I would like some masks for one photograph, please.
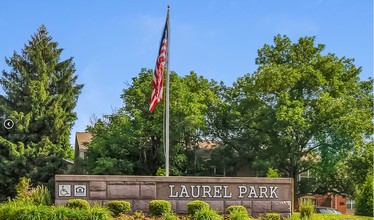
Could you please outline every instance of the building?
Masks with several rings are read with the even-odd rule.
[[[333,208],[338,210],[343,214],[347,213],[346,199],[342,196],[340,195],[326,194],[328,195],[311,194],[301,196],[298,202],[299,207],[301,203],[306,202],[311,202],[316,206],[320,206]]]
[[[75,158],[84,158],[87,150],[88,149],[87,146],[91,141],[92,137],[92,134],[88,132],[76,132],[75,145]]]

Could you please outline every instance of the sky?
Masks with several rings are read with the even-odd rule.
[[[73,56],[79,83],[85,85],[77,103],[76,111],[78,118],[72,130],[71,141],[73,146],[75,132],[84,131],[93,115],[100,117],[105,114],[110,114],[124,105],[120,97],[127,83],[131,83],[133,78],[137,76],[142,68],[154,68],[168,5],[170,3],[170,69],[183,76],[192,71],[207,78],[230,85],[246,73],[253,73],[257,68],[255,61],[257,50],[268,44],[273,44],[273,39],[276,34],[287,35],[294,42],[305,36],[316,36],[316,43],[326,45],[325,53],[334,53],[339,57],[355,58],[355,66],[362,66],[361,80],[366,80],[373,75],[373,0],[367,0],[214,0],[167,1],[155,0],[44,0],[0,0],[0,70],[10,70],[5,63],[5,57],[11,57],[14,51],[19,52],[42,24],[46,26],[50,36],[59,43],[59,47],[64,49],[61,61]],[[0,87],[0,95],[4,93]]]

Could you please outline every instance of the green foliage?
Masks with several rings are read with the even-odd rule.
[[[280,176],[277,169],[274,169],[270,167],[268,170],[267,174],[266,175],[267,177],[272,178],[276,178],[280,177]]]
[[[372,217],[368,217],[352,215],[336,214],[315,214],[309,219],[312,220],[372,220]],[[287,218],[287,220],[309,220],[306,218],[300,218],[300,213],[298,213],[294,212],[291,217]]]
[[[25,199],[29,198],[30,194],[30,179],[25,177],[21,177],[23,178],[20,178],[19,183],[15,186],[16,190],[16,198],[19,199]]]
[[[358,189],[358,192],[355,200],[356,204],[355,215],[368,216],[374,216],[374,203],[373,199],[374,195],[373,175],[373,171],[372,171],[367,175],[365,183]]]
[[[135,211],[133,214],[134,220],[141,220],[145,218],[145,214],[141,211]]]
[[[298,174],[312,168],[316,170],[321,179],[314,188],[322,192],[332,192],[337,190],[342,193],[347,191],[345,187],[339,186],[345,181],[325,181],[339,172],[338,165],[356,145],[361,143],[372,135],[373,107],[372,84],[368,81],[359,81],[359,75],[362,70],[354,65],[354,60],[344,57],[340,58],[333,54],[324,53],[325,45],[315,43],[315,37],[300,37],[297,42],[292,42],[288,36],[274,36],[274,44],[270,45],[266,44],[258,51],[256,62],[259,68],[252,74],[248,74],[238,79],[231,88],[222,86],[218,97],[223,97],[223,102],[213,106],[208,117],[214,137],[223,142],[221,152],[225,152],[227,156],[222,153],[216,162],[222,166],[226,165],[229,158],[237,163],[229,164],[234,170],[244,166],[250,166],[259,158],[268,158],[270,165],[279,170],[282,175],[294,178],[295,187],[295,193],[301,193],[297,178]]]
[[[74,111],[78,97],[82,89],[83,85],[76,84],[77,78],[72,57],[66,60],[60,60],[63,49],[58,48],[58,43],[52,40],[45,26],[41,26],[24,47],[20,53],[14,52],[13,57],[4,59],[10,70],[3,70],[0,82],[5,95],[0,95],[0,119],[10,118],[16,123],[10,132],[4,129],[0,130],[0,200],[4,200],[8,196],[16,196],[15,187],[20,177],[28,176],[35,185],[44,184],[53,192],[54,174],[65,172],[66,164],[63,158],[71,158],[73,151],[70,146],[69,139],[71,129],[77,117]]]
[[[245,207],[241,206],[231,206],[226,209],[226,213],[228,213],[231,220],[250,220],[248,213]]]
[[[40,185],[36,187],[31,189],[30,193],[30,197],[34,204],[39,205],[44,205],[48,206],[52,204],[52,201],[51,194],[48,189],[48,188],[42,185]]]
[[[266,213],[265,218],[265,220],[281,220],[281,215],[278,213]]]
[[[165,220],[176,220],[178,219],[176,215],[171,211],[170,212],[166,212],[162,214],[162,219]]]
[[[19,200],[11,200],[9,199],[8,201],[0,204],[0,216],[2,219],[13,220],[18,220],[20,215],[26,210],[32,209],[36,207],[35,203],[34,205],[30,200],[17,199]]]
[[[187,205],[188,214],[190,215],[194,215],[197,211],[202,209],[205,208],[210,208],[209,204],[203,201],[197,200],[193,200],[195,201],[188,202]]]
[[[109,201],[109,203],[107,205],[109,211],[110,211],[116,216],[123,214],[127,214],[131,209],[131,203],[127,202],[128,201],[112,200],[114,201]]]
[[[65,206],[72,209],[79,209],[88,210],[90,209],[90,205],[88,201],[87,200],[79,199],[71,199],[69,200],[68,200]]]
[[[153,70],[142,69],[138,77],[133,78],[131,85],[124,89],[121,97],[124,102],[124,107],[112,114],[99,119],[88,129],[94,136],[87,152],[86,169],[90,174],[123,174],[156,175],[159,168],[164,165],[163,140],[163,102],[159,103],[153,113],[149,113],[149,102],[152,91],[151,84]],[[195,175],[205,171],[204,165],[201,159],[196,156],[196,148],[200,140],[205,139],[207,127],[206,117],[208,110],[208,106],[219,100],[213,90],[216,85],[215,81],[209,81],[193,72],[182,78],[172,71],[170,76],[171,80],[170,97],[170,124],[174,124],[170,128],[170,145],[174,147],[170,149],[170,171],[172,175]],[[162,171],[157,174],[162,176]]]
[[[41,205],[34,205],[31,201],[22,199],[18,199],[16,200],[8,200],[7,202],[0,204],[0,219],[13,220],[52,220],[54,219],[59,220],[68,220],[72,219],[77,220],[107,220],[111,219],[109,211],[104,208],[100,207],[94,207],[90,209],[73,209],[62,206],[57,207],[53,207]]]
[[[236,210],[240,210],[242,212],[247,212],[247,210],[244,206],[238,205],[233,205],[229,206],[226,210],[226,214],[230,214],[232,211]]]
[[[309,201],[305,202],[303,202],[300,206],[300,216],[303,220],[304,218],[308,219],[311,219],[312,215],[313,217],[314,210],[314,206],[313,202]]]
[[[19,217],[20,220],[28,220],[53,219],[55,216],[55,214],[52,209],[46,206],[35,206],[31,207],[25,208],[22,210],[22,212]]]
[[[166,170],[160,167],[160,168],[157,169],[156,176],[166,176]]]
[[[112,219],[112,218],[108,210],[105,208],[98,206],[93,206],[89,211],[89,219],[102,220],[107,220]]]
[[[28,200],[37,205],[51,205],[52,203],[51,195],[47,187],[43,186],[44,185],[39,185],[36,187],[30,187],[30,179],[28,178],[22,177],[19,182],[16,186],[16,190],[17,194],[16,199],[21,200]]]
[[[160,216],[164,214],[164,213],[171,212],[171,205],[169,201],[163,200],[153,200],[149,202],[149,210],[151,215],[156,216]]]
[[[205,206],[200,209],[196,210],[196,211],[193,215],[193,219],[196,220],[223,220],[223,217],[217,213],[217,212],[213,210],[208,207]]]

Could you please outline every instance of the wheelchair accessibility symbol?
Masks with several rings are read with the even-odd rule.
[[[59,196],[62,197],[70,197],[71,195],[71,185],[59,185]]]

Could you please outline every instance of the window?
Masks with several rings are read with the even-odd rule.
[[[305,197],[301,197],[301,204],[304,203],[311,203],[315,205],[316,205],[316,198],[312,196],[303,196]]]
[[[355,209],[355,201],[350,199],[347,199],[346,204],[347,209]]]
[[[315,176],[311,170],[308,170],[299,174],[299,182],[302,178],[303,179],[315,178]]]

